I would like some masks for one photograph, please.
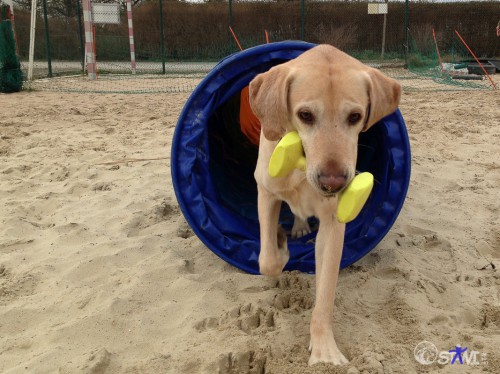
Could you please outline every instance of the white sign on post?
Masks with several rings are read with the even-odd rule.
[[[386,3],[368,3],[368,14],[387,14],[388,12],[388,4]]]
[[[113,4],[107,3],[92,3],[92,15],[94,23],[105,24],[120,24],[120,10],[118,2]]]

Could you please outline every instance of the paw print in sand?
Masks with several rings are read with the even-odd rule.
[[[275,313],[271,310],[267,310],[252,304],[246,304],[240,307],[237,307],[218,318],[214,317],[208,317],[196,323],[194,327],[197,330],[201,332],[211,329],[222,328],[233,326],[248,334],[254,333],[252,332],[273,330],[275,326]]]

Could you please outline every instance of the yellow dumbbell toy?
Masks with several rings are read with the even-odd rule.
[[[283,177],[288,175],[295,169],[305,171],[306,167],[306,161],[303,150],[301,139],[296,131],[293,131],[286,134],[277,145],[271,156],[269,164],[269,173],[271,177]]]
[[[306,162],[300,137],[295,130],[286,134],[277,145],[271,156],[269,164],[269,174],[273,177],[285,177],[295,169],[305,171],[306,166]],[[365,172],[357,175],[340,195],[337,210],[337,220],[342,223],[347,223],[355,219],[360,212],[367,200],[373,188],[374,177],[371,173]]]
[[[356,218],[365,204],[372,190],[374,183],[374,178],[372,174],[368,172],[364,172],[355,176],[351,182],[341,194],[339,197],[337,209],[337,218],[340,223],[348,223]]]

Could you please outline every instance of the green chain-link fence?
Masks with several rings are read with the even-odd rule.
[[[411,79],[416,76],[439,80],[443,72],[439,64],[437,50],[447,64],[457,64],[472,57],[454,33],[457,29],[477,56],[493,61],[500,59],[500,44],[495,28],[500,17],[500,1],[466,1],[444,2],[406,1],[374,2],[382,8],[387,4],[388,14],[368,14],[369,3],[364,1],[310,1],[298,0],[269,2],[257,1],[217,1],[195,2],[151,0],[136,3],[133,9],[133,18],[137,65],[136,74],[144,74],[141,84],[156,89],[157,81],[162,75],[187,78],[185,82],[178,82],[179,90],[188,90],[220,59],[237,51],[238,47],[229,30],[231,25],[243,48],[265,43],[267,30],[270,41],[295,40],[332,44],[365,62],[383,66],[409,68],[392,74],[404,79]],[[38,11],[35,50],[35,76],[40,78],[49,76],[49,62],[52,75],[76,75],[84,73],[83,48],[83,18],[78,0],[47,0],[47,18],[45,22],[43,0]],[[116,25],[96,25],[96,51],[99,80],[111,75],[108,79],[125,79],[131,72],[126,10],[121,3],[121,23]],[[20,55],[23,65],[27,67],[30,23],[29,4],[18,0],[15,21]],[[487,86],[489,82],[453,79],[452,83],[468,87]]]

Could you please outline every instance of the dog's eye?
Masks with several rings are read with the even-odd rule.
[[[298,112],[298,116],[300,120],[306,124],[310,124],[309,125],[313,124],[314,120],[314,115],[309,111],[303,110]]]
[[[349,124],[354,125],[358,123],[361,119],[361,114],[359,113],[351,113],[348,118],[348,120]]]

